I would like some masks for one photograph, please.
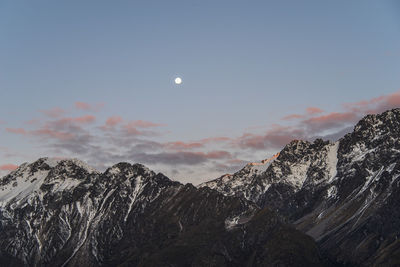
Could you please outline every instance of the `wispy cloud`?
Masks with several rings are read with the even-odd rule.
[[[57,118],[63,116],[66,112],[65,110],[59,107],[54,107],[54,108],[47,110],[40,110],[40,112],[41,112],[47,116],[53,118]]]
[[[106,121],[104,127],[109,128],[114,127],[122,122],[124,120],[119,116],[111,116],[113,117],[109,117]]]
[[[304,114],[291,114],[284,117],[281,119],[286,120],[303,119],[308,117],[312,115],[319,114],[324,112],[323,110],[317,107],[307,107]]]
[[[28,133],[25,129],[21,128],[6,128],[5,130],[10,133],[24,135],[28,134]]]
[[[359,115],[353,112],[333,112],[326,115],[317,116],[302,121],[301,123],[307,130],[308,134],[314,134],[318,133],[322,131],[339,128],[351,124],[356,121],[359,117]]]
[[[78,101],[77,103],[76,101],[74,105],[76,109],[88,112],[97,112],[101,110],[105,105],[102,103],[95,104],[91,104],[84,102],[82,102]]]
[[[133,152],[131,156],[136,159],[140,162],[143,162],[149,164],[164,164],[173,166],[178,165],[197,165],[206,162],[210,160],[217,160],[222,159],[231,158],[231,153],[227,151],[218,151],[200,152],[196,152],[181,151],[177,152],[171,152],[149,153],[140,153]]]
[[[131,121],[125,124],[124,127],[131,128],[129,127],[136,128],[152,128],[156,127],[167,126],[164,124],[156,123],[148,121],[138,120],[134,121]]]
[[[8,127],[2,130],[10,134],[18,135],[22,138],[35,139],[36,143],[45,148],[50,152],[61,157],[76,157],[84,159],[94,166],[101,168],[119,161],[125,161],[138,162],[152,166],[160,166],[168,172],[174,170],[177,174],[176,165],[180,170],[179,175],[189,174],[189,170],[200,170],[208,169],[218,172],[226,172],[232,170],[236,170],[260,155],[260,160],[278,151],[293,139],[301,139],[310,140],[317,137],[322,137],[335,140],[351,130],[355,122],[368,113],[375,113],[400,106],[400,91],[395,93],[353,103],[344,103],[339,111],[329,112],[317,107],[307,107],[302,114],[292,114],[283,118],[279,124],[270,125],[267,130],[249,129],[239,137],[221,136],[208,137],[196,140],[170,140],[161,132],[169,126],[163,123],[138,119],[134,120],[117,115],[110,116],[103,120],[91,114],[83,114],[79,116],[73,116],[63,109],[57,108],[41,112],[44,116],[29,123],[25,123],[20,127]],[[77,102],[76,108],[82,111],[93,112],[93,106],[82,102]]]
[[[290,126],[283,126],[275,125],[273,128],[267,131],[263,134],[246,133],[232,142],[236,145],[242,149],[266,150],[276,149],[280,148],[289,142],[294,139],[300,139],[305,138],[305,133],[302,129],[298,129]]]
[[[18,165],[12,164],[3,164],[5,165],[0,165],[0,170],[3,171],[12,171],[18,168]]]

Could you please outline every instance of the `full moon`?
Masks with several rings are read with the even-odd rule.
[[[182,83],[182,79],[180,77],[176,77],[178,78],[175,78],[175,84],[179,85],[180,84]]]

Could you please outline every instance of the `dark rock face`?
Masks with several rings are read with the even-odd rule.
[[[269,207],[285,217],[299,229],[313,237],[318,243],[324,254],[332,260],[351,265],[380,266],[396,266],[400,265],[400,183],[400,109],[394,109],[378,115],[368,115],[355,126],[354,131],[333,144],[319,140],[312,143],[304,141],[293,141],[284,148],[279,155],[264,171],[250,175],[243,175],[243,170],[231,176],[225,176],[201,185],[213,188],[227,195],[241,196],[254,202],[261,207]],[[234,190],[230,187],[223,186],[223,184],[235,184]]]
[[[0,180],[0,262],[2,266],[203,266],[323,266],[316,244],[311,238],[285,223],[275,212],[268,209],[261,209],[251,202],[243,198],[229,197],[208,188],[197,188],[189,184],[185,185],[170,180],[162,174],[157,174],[139,164],[120,163],[110,168],[104,173],[99,173],[78,160],[66,160],[56,161],[44,158],[30,164],[25,164],[15,171]]]

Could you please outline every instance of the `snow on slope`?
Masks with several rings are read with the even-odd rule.
[[[8,202],[12,200],[21,200],[32,193],[39,190],[40,187],[43,183],[49,172],[50,171],[38,171],[32,175],[27,172],[24,172],[23,175],[19,177],[13,182],[0,187],[0,206],[4,206]]]
[[[245,188],[249,188],[254,181],[256,177],[266,172],[271,165],[277,158],[279,156],[279,152],[273,156],[260,162],[248,163],[244,168],[237,172],[233,174],[226,174],[214,180],[201,184],[197,187],[207,187],[218,190],[226,195],[233,195],[242,194],[248,199],[250,199],[251,192],[242,190]],[[255,186],[257,191],[264,192],[271,185],[267,182],[263,183],[263,184]]]
[[[313,143],[299,140],[294,140],[286,146],[284,150],[270,158],[259,163],[249,163],[241,170],[234,174],[227,174],[214,180],[199,185],[200,188],[206,186],[219,191],[227,195],[241,195],[250,200],[257,202],[260,197],[273,185],[280,184],[284,184],[291,187],[294,191],[298,191],[305,186],[310,186],[323,185],[332,182],[336,175],[338,158],[337,157],[339,142],[331,143],[317,140]]]
[[[67,190],[74,188],[83,181],[74,177],[68,177],[68,173],[73,173],[73,169],[77,166],[88,172],[89,174],[97,172],[96,170],[80,160],[74,159],[65,159],[43,158],[31,164],[24,163],[18,168],[0,180],[0,207],[4,206],[11,201],[15,202],[20,201],[29,196],[31,196],[35,193],[41,197],[40,188],[43,184],[52,185],[52,190],[55,192]],[[66,171],[66,174],[59,174],[50,181],[45,181],[51,171],[54,171],[60,165],[64,165],[59,167]]]

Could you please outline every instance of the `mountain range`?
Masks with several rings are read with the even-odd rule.
[[[368,115],[357,123],[353,131],[334,143],[318,139],[312,142],[297,140],[291,142],[272,158],[247,165],[235,174],[227,174],[198,186],[172,181],[161,173],[157,174],[140,164],[118,163],[102,173],[76,159],[59,160],[42,158],[30,164],[26,163],[0,180],[0,265],[23,266],[396,266],[400,265],[400,144],[400,109],[393,109],[377,115]]]

